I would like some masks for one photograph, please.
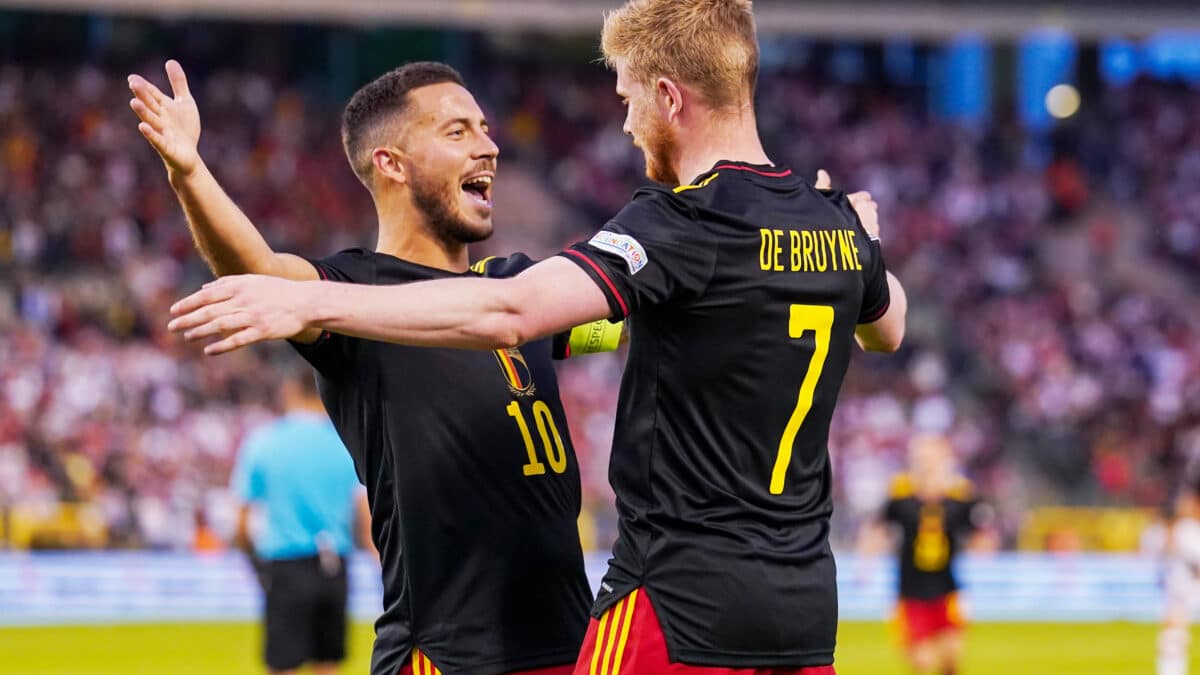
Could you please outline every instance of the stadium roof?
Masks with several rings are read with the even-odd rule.
[[[900,2],[757,0],[756,9],[760,31],[842,37],[869,37],[902,36],[918,38],[937,38],[969,32],[991,37],[1012,38],[1037,28],[1062,29],[1083,38],[1144,35],[1163,30],[1200,30],[1200,15],[1193,0],[1154,0],[1139,3],[1133,12],[1128,3],[1109,0],[1071,0],[1067,2],[1037,2],[1030,0],[1000,3],[976,0]],[[415,25],[490,30],[592,31],[598,29],[603,12],[619,5],[621,0],[253,0],[2,0],[0,8],[154,16],[176,19],[191,18],[217,18],[280,22],[295,21],[358,25]]]

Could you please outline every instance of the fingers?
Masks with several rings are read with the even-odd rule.
[[[205,354],[211,356],[225,353],[265,340],[264,334],[256,328],[251,326],[243,329],[219,341],[206,346],[204,349]]]
[[[147,122],[140,122],[138,126],[139,131],[155,149],[157,152],[166,153],[166,140],[164,136],[156,130]]]
[[[878,205],[874,200],[871,194],[865,191],[861,191],[852,194],[847,197],[853,208],[857,211],[861,211],[865,209],[874,212],[878,210]]]
[[[167,328],[173,332],[180,332],[196,326],[203,322],[197,323],[196,318],[191,316],[197,310],[226,301],[232,298],[234,284],[229,282],[233,277],[226,277],[206,285],[200,290],[174,304],[169,310],[173,318]]]
[[[142,122],[148,123],[154,130],[162,132],[163,128],[163,121],[161,115],[153,110],[144,102],[138,98],[130,99],[130,106]]]
[[[223,316],[233,314],[236,310],[225,302],[219,302],[197,308],[183,315],[177,316],[168,323],[168,330],[174,333],[183,333],[186,339],[191,339],[192,331],[199,331],[199,338],[207,334],[201,328]]]
[[[168,101],[167,97],[153,84],[138,75],[134,74],[129,76],[128,81],[130,89],[135,95],[140,100],[148,107],[155,112],[161,114],[163,107]]]
[[[847,198],[853,205],[864,204],[875,204],[873,197],[869,191],[860,191],[848,195]]]
[[[817,171],[817,180],[815,185],[816,189],[823,190],[832,190],[832,183],[830,175],[823,168]]]
[[[229,303],[222,303],[221,305],[205,308],[193,314],[198,314],[202,313],[209,318],[207,322],[185,331],[183,335],[185,340],[192,342],[212,337],[232,334],[253,326],[253,319],[247,314],[224,306]]]
[[[166,62],[165,69],[172,88],[172,92],[176,98],[183,98],[190,97],[190,91],[186,76],[182,67],[177,60],[171,59]]]

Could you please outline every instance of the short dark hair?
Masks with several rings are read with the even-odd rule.
[[[371,152],[378,144],[376,137],[377,132],[405,113],[409,105],[409,94],[412,90],[427,86],[444,83],[453,83],[465,87],[465,82],[459,73],[449,65],[438,62],[412,62],[388,72],[362,87],[355,93],[346,106],[342,116],[341,133],[344,149],[355,174],[369,189],[372,165]]]

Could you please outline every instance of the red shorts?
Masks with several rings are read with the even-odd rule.
[[[835,675],[834,666],[772,668],[732,668],[705,666],[694,666],[670,662],[664,635],[652,604],[644,590],[639,587],[604,613],[599,620],[592,618],[573,675]]]
[[[414,648],[410,663],[403,665],[396,675],[442,675],[442,671],[436,667],[428,657],[418,650]],[[523,671],[515,671],[509,675],[572,675],[572,665],[560,665],[545,668]]]
[[[966,625],[959,606],[957,593],[951,593],[941,597],[930,599],[901,598],[897,608],[897,622],[903,642],[909,647],[948,631],[957,630]]]

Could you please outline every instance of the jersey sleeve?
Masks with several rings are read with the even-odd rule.
[[[888,496],[883,508],[882,519],[886,522],[903,524],[902,503],[913,495],[913,488],[911,478],[906,474],[900,474],[894,477],[889,487]]]
[[[890,291],[887,281],[886,268],[879,239],[868,234],[844,191],[837,190],[821,191],[862,235],[867,244],[868,253],[866,263],[863,267],[864,294],[857,323],[862,324],[874,322],[881,318],[887,311],[890,306]]]
[[[958,504],[958,516],[951,525],[954,530],[967,533],[974,532],[987,526],[990,519],[990,509],[978,496],[973,483],[964,477],[959,477],[947,493],[947,497]]]
[[[298,353],[326,378],[336,380],[349,371],[348,365],[353,356],[353,350],[356,339],[325,331],[312,343],[289,342]],[[372,283],[374,279],[374,266],[370,255],[364,249],[351,249],[323,258],[309,260],[322,280],[353,283]]]
[[[885,501],[881,514],[881,520],[885,522],[898,524],[901,522],[900,509],[901,500],[890,497]]]
[[[576,244],[559,254],[575,263],[589,275],[608,299],[611,321],[619,321],[642,307],[695,298],[707,287],[715,266],[716,252],[709,236],[701,227],[686,203],[661,190],[643,189],[634,195],[634,199],[588,241]]]
[[[886,314],[890,306],[890,291],[887,279],[886,268],[883,258],[880,243],[877,239],[868,239],[868,247],[871,253],[868,262],[863,271],[865,285],[862,306],[857,323],[862,324],[871,323],[880,319]]]

